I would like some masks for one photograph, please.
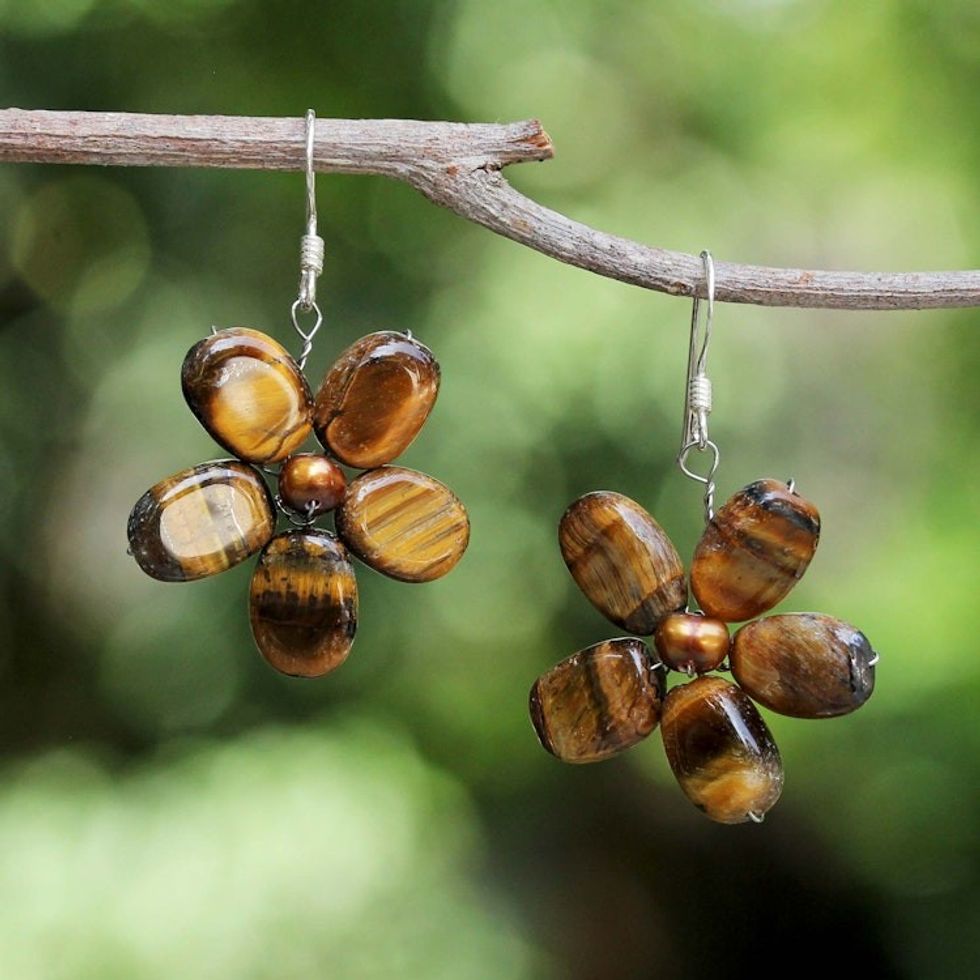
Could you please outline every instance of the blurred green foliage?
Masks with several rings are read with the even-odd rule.
[[[876,695],[859,714],[827,724],[770,717],[788,769],[785,796],[764,827],[716,828],[693,811],[673,784],[657,738],[603,767],[562,768],[538,748],[526,718],[526,692],[535,675],[571,651],[614,634],[574,588],[558,556],[554,526],[566,503],[587,489],[615,488],[644,502],[688,555],[699,535],[699,493],[675,472],[689,307],[568,268],[472,227],[382,178],[321,177],[317,188],[329,259],[320,290],[328,320],[308,369],[315,382],[341,347],[371,328],[410,328],[437,352],[445,378],[438,408],[404,462],[440,476],[468,503],[474,527],[470,552],[451,577],[420,588],[362,573],[362,623],[352,658],[336,675],[308,684],[272,675],[252,649],[245,607],[249,564],[194,586],[165,586],[143,577],[125,553],[125,517],[140,492],[161,477],[218,453],[182,402],[177,372],[185,350],[212,325],[251,324],[287,341],[304,195],[298,175],[6,165],[0,169],[0,715],[6,763],[0,802],[0,975],[7,977],[737,977],[805,955],[830,969],[842,961],[869,976],[967,976],[980,951],[980,753],[977,593],[977,312],[853,313],[719,307],[712,356],[722,495],[760,476],[793,477],[822,511],[825,535],[811,571],[783,608],[823,610],[861,626],[883,654]],[[967,0],[811,0],[487,2],[436,0],[311,4],[224,0],[0,0],[1,101],[18,107],[291,115],[491,119],[541,117],[559,150],[556,161],[507,173],[527,193],[583,221],[654,244],[749,262],[805,267],[912,269],[976,267],[980,240],[980,7]]]

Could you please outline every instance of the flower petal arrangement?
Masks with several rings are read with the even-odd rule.
[[[381,573],[406,582],[429,582],[451,571],[468,545],[470,525],[465,508],[448,487],[424,473],[390,464],[414,441],[432,409],[439,389],[440,368],[431,351],[409,335],[387,330],[367,335],[346,349],[326,374],[315,398],[298,363],[276,340],[256,330],[238,327],[215,331],[190,349],[182,366],[182,388],[189,407],[216,442],[237,459],[205,462],[160,481],[139,499],[128,520],[129,549],[144,573],[164,582],[190,581],[217,574],[260,552],[250,587],[249,605],[252,634],[263,657],[276,669],[291,676],[320,677],[344,663],[350,651],[358,623],[358,590],[351,554]],[[297,452],[314,432],[326,453]],[[335,534],[317,527],[317,519],[335,511]],[[279,514],[294,526],[277,533]],[[349,482],[343,466],[363,471]],[[276,493],[266,484],[266,473],[276,477]]]
[[[559,543],[565,563],[584,594],[607,619],[639,637],[652,637],[656,655],[641,638],[627,637],[606,640],[575,653],[538,678],[530,692],[530,717],[542,746],[564,762],[583,763],[604,760],[644,740],[659,724],[668,761],[686,797],[713,821],[730,824],[761,820],[782,794],[783,768],[778,749],[753,700],[780,714],[811,719],[844,715],[863,705],[873,693],[877,655],[862,632],[839,620],[818,613],[793,613],[760,617],[784,599],[809,565],[820,538],[818,510],[788,484],[766,478],[740,489],[711,517],[695,550],[689,584],[701,611],[688,611],[688,584],[679,554],[662,527],[638,503],[620,494],[601,490],[579,498],[566,510],[559,525]],[[674,670],[694,679],[667,689],[666,674]],[[735,683],[710,672],[725,669],[727,657]],[[746,623],[730,637],[729,623]]]

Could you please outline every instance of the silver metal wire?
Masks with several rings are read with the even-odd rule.
[[[707,360],[714,314],[715,273],[712,257],[708,250],[700,252],[704,266],[707,301],[703,330],[701,324],[701,299],[696,295],[693,300],[681,445],[677,457],[677,465],[686,476],[704,485],[705,521],[710,521],[713,516],[715,486],[714,479],[720,460],[720,453],[716,444],[709,437],[708,418],[712,410],[712,385],[707,373]],[[702,475],[688,465],[691,451],[710,455],[708,471]]]
[[[317,211],[315,189],[314,151],[315,147],[315,111],[308,108],[305,119],[306,230],[300,241],[300,274],[298,296],[291,309],[293,326],[304,342],[298,363],[303,368],[312,349],[313,338],[322,324],[322,314],[316,302],[316,282],[323,269],[325,247],[323,239],[317,234]],[[299,311],[304,313],[315,312],[316,318],[312,328],[305,330],[300,326],[298,316]]]

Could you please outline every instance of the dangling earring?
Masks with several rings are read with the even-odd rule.
[[[317,233],[314,162],[315,116],[312,109],[306,115],[307,225],[301,240],[300,293],[291,308],[292,323],[303,344],[297,361],[273,338],[250,328],[215,329],[189,351],[182,366],[182,388],[189,407],[216,442],[237,458],[203,463],[160,481],[139,499],[128,519],[129,550],[145,573],[162,581],[189,581],[216,574],[261,551],[249,590],[252,633],[263,658],[284,674],[309,677],[325,674],[344,662],[352,646],[358,618],[357,582],[348,552],[383,574],[408,582],[427,582],[448,573],[461,558],[470,537],[465,507],[446,486],[423,473],[389,464],[413,442],[436,402],[441,370],[431,351],[407,333],[384,331],[362,337],[340,355],[314,396],[302,372],[324,318],[316,302],[316,281],[323,268],[324,243]],[[319,517],[335,509],[336,536],[315,526]],[[297,452],[313,432],[327,454]],[[295,526],[277,535],[277,511]],[[364,471],[348,484],[343,466]],[[278,489],[272,494],[262,473],[273,475]],[[313,324],[304,329],[299,316],[313,314]]]
[[[845,715],[862,705],[872,694],[878,657],[861,631],[841,621],[814,612],[773,615],[744,624],[730,639],[728,624],[752,620],[780,602],[806,570],[819,540],[820,522],[816,508],[796,492],[794,481],[760,480],[738,491],[715,514],[714,491],[720,451],[707,432],[713,397],[706,367],[714,309],[714,266],[709,252],[703,252],[708,310],[701,332],[699,298],[693,304],[682,442],[676,462],[684,474],[703,485],[706,528],[694,552],[689,584],[701,611],[688,610],[688,588],[679,554],[661,526],[636,502],[616,492],[591,492],[572,503],[560,521],[559,540],[562,556],[579,587],[602,614],[628,632],[653,639],[656,656],[642,639],[631,637],[606,640],[579,651],[540,677],[530,690],[531,721],[544,748],[565,762],[582,763],[603,760],[642,741],[660,724],[667,759],[686,796],[710,818],[723,823],[759,822],[780,796],[784,774],[777,746],[752,699],[778,713],[806,719]],[[672,670],[695,678],[666,690],[666,675]],[[692,452],[708,463],[704,476],[690,467]],[[737,684],[709,672],[730,669]]]

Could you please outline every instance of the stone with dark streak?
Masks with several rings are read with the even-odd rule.
[[[173,582],[194,580],[219,573],[241,562],[263,547],[275,532],[275,514],[272,500],[263,478],[252,466],[236,461],[227,460],[206,463],[184,470],[157,483],[140,498],[130,514],[127,527],[130,551],[144,572],[158,580]]]
[[[573,763],[595,762],[619,753],[647,737],[656,727],[660,718],[664,686],[663,672],[655,669],[646,644],[635,638],[621,638],[598,643],[569,657],[537,679],[530,692],[530,712],[533,725],[543,747],[562,761]]]
[[[597,609],[616,625],[638,635],[651,635],[663,617],[686,606],[687,589],[682,562],[670,539],[653,517],[636,502],[617,492],[597,491],[581,496],[568,507],[559,524],[559,543],[564,560],[577,584]]]
[[[283,460],[298,448],[310,434],[312,423],[312,398],[306,381],[294,359],[277,341],[258,331],[242,327],[221,330],[197,343],[186,355],[182,369],[182,388],[189,407],[216,442],[240,459],[256,463],[271,463]]]
[[[345,661],[351,649],[357,625],[358,593],[354,570],[344,546],[332,535],[317,528],[286,531],[273,538],[264,549],[255,568],[250,587],[250,616],[253,635],[260,652],[269,664],[284,674],[305,677],[317,677],[332,671]]]
[[[336,512],[336,531],[353,553],[375,570],[401,581],[424,582],[436,579],[448,573],[462,557],[469,542],[470,525],[465,507],[450,489],[437,480],[423,473],[402,467],[386,466],[362,474],[349,484],[343,503]]]
[[[779,798],[783,783],[783,770],[779,752],[765,723],[747,695],[735,685],[717,676],[706,675],[670,689],[664,702],[661,731],[668,762],[682,789],[695,806],[716,822],[732,824],[761,819]]]
[[[781,714],[803,718],[824,718],[847,714],[865,703],[874,691],[876,654],[864,634],[849,624],[829,616],[812,613],[796,613],[767,617],[744,626],[734,636],[731,654],[732,673],[745,691],[758,702]]]
[[[716,512],[708,524],[696,549],[691,568],[691,588],[704,614],[729,622],[738,622],[750,619],[769,610],[786,596],[808,567],[817,546],[820,530],[820,516],[813,505],[780,481],[767,479],[755,482],[738,491]]]
[[[324,378],[315,400],[314,427],[321,444],[346,465],[362,469],[374,468],[391,462],[409,447],[425,422],[436,400],[440,381],[440,368],[431,351],[417,340],[393,331],[381,331],[362,337],[343,352]]]

